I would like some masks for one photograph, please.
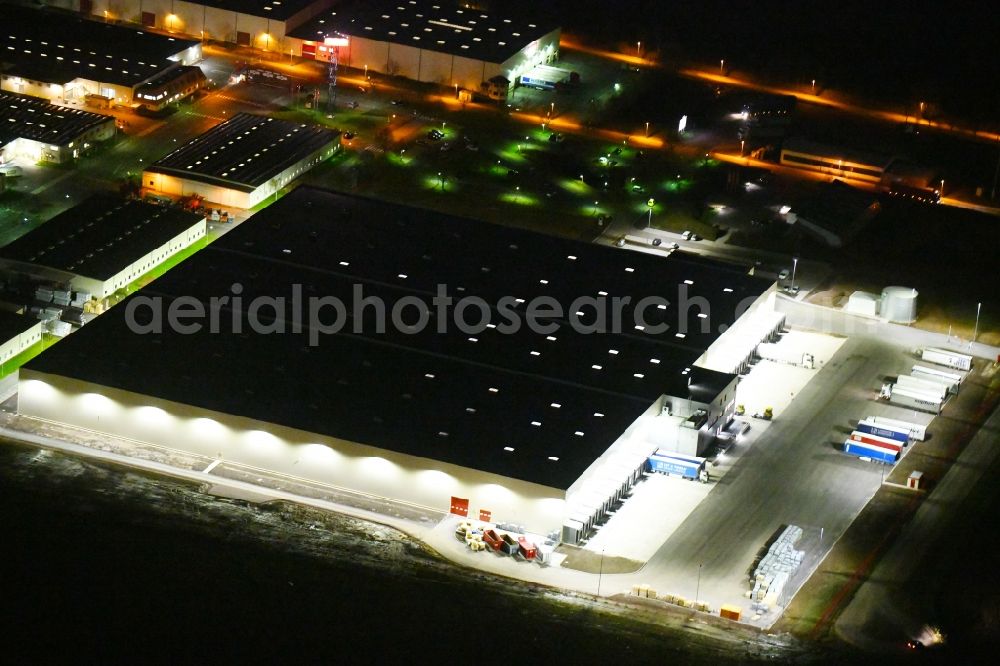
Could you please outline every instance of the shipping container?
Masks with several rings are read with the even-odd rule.
[[[891,464],[896,462],[898,458],[898,452],[893,451],[869,444],[848,439],[844,444],[844,452],[859,457],[867,457],[882,462]]]
[[[500,550],[508,555],[515,555],[518,551],[518,543],[511,535],[504,533],[501,537],[501,541]]]
[[[862,422],[885,428],[908,432],[911,438],[918,441],[924,441],[926,438],[926,426],[916,423],[887,418],[883,417],[869,416]]]
[[[496,551],[500,549],[503,542],[502,538],[499,536],[495,530],[490,529],[485,532],[483,536],[483,540],[492,550]]]
[[[937,348],[926,348],[922,350],[921,359],[933,363],[966,371],[971,370],[972,364],[972,356],[953,351]]]
[[[517,538],[519,553],[526,559],[530,560],[535,559],[537,552],[537,547],[525,537],[522,536]]]

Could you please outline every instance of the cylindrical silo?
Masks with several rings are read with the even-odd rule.
[[[881,298],[880,313],[883,318],[891,322],[904,323],[913,323],[916,319],[918,292],[913,288],[898,286],[890,286],[883,289]]]

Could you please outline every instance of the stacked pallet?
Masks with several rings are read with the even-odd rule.
[[[800,527],[789,525],[771,546],[754,571],[751,599],[756,602],[762,602],[775,605],[785,585],[794,572],[798,569],[804,557],[804,551],[796,550],[793,545],[801,538],[803,532]]]
[[[647,584],[632,585],[632,594],[639,597],[657,599],[657,592]]]

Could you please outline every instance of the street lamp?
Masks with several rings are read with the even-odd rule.
[[[637,57],[641,57],[641,41],[637,41]]]
[[[441,190],[443,191],[444,183],[443,175],[442,172],[438,172],[439,181]]]
[[[795,276],[797,267],[798,257],[793,257],[793,266],[791,286],[794,288],[795,280]]]
[[[594,201],[594,207],[593,214],[596,216],[599,203],[598,201]]]
[[[702,563],[699,563],[698,572],[697,584],[696,588],[695,603],[699,602],[700,592],[700,580],[702,567]]]
[[[981,301],[977,305],[977,311],[976,320],[973,338],[970,342],[970,350],[978,335],[978,328],[980,316],[981,308]]]
[[[744,156],[744,150],[745,140],[741,139],[741,157]]]
[[[940,188],[939,195],[942,199],[944,195],[944,190],[945,180],[941,178],[940,184]]]
[[[816,89],[816,80],[814,79],[812,79],[812,94],[815,95]]]
[[[647,121],[645,123],[645,135],[648,139],[649,133],[650,123],[651,122]]]
[[[724,73],[724,59],[720,59],[720,73]]]
[[[649,198],[647,202],[648,214],[647,224],[647,228],[651,227],[651,221],[653,209],[655,205],[655,198]]]

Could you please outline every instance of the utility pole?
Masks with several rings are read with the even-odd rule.
[[[998,157],[997,166],[995,171],[993,185],[991,193],[991,200],[995,200],[996,198],[998,181],[998,177],[1000,177],[1000,137],[998,137]]]
[[[330,62],[327,73],[328,79],[328,113],[332,113],[336,97],[336,91],[337,73],[339,64],[338,49],[340,47],[332,46],[330,52]]]

